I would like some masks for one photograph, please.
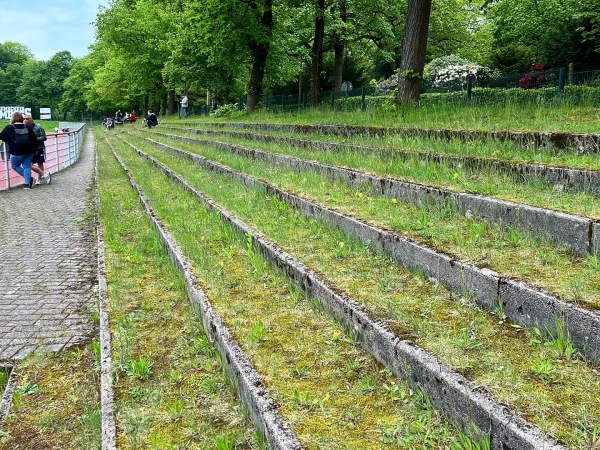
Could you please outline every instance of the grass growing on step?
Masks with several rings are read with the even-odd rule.
[[[524,163],[538,163],[554,166],[576,168],[591,170],[600,170],[600,162],[595,154],[580,154],[574,150],[554,151],[542,148],[534,149],[510,142],[491,139],[482,140],[476,139],[465,141],[461,139],[422,138],[399,135],[393,135],[380,137],[360,136],[340,136],[309,133],[299,133],[280,131],[241,129],[231,126],[217,128],[200,123],[192,127],[175,123],[171,123],[160,131],[168,133],[181,134],[186,134],[184,130],[191,128],[210,131],[212,139],[218,140],[229,139],[250,139],[240,136],[234,136],[240,133],[253,133],[281,138],[291,137],[307,141],[314,141],[356,145],[373,148],[373,150],[363,150],[363,153],[377,152],[381,155],[397,152],[414,152],[420,154],[439,154],[469,156],[481,158],[491,158]],[[354,150],[345,149],[336,153],[341,154]],[[211,134],[216,132],[222,135]]]
[[[425,161],[415,155],[405,160],[393,153],[387,153],[352,151],[343,153],[322,150],[318,151],[306,150],[284,145],[269,143],[262,143],[241,139],[224,137],[217,140],[260,150],[272,152],[320,162],[335,166],[342,166],[383,176],[389,176],[412,182],[424,184],[456,192],[467,192],[486,195],[501,199],[564,212],[586,216],[595,219],[600,219],[600,198],[585,192],[574,192],[562,191],[560,187],[548,186],[545,181],[535,178],[524,180],[520,176],[497,172],[483,163],[481,169],[473,170],[454,166],[444,162]],[[157,135],[155,140],[164,142],[166,138]],[[170,134],[186,135],[182,132],[171,132]],[[176,145],[193,145],[178,143]]]
[[[150,223],[126,177],[108,150],[105,141],[98,144],[100,164],[101,219],[104,229],[113,357],[119,438],[119,448],[127,449],[152,447],[161,449],[190,448],[213,448],[216,439],[226,433],[239,448],[256,449],[263,447],[253,425],[249,421],[240,402],[235,397],[222,373],[222,365],[217,353],[206,337],[199,319],[195,317],[186,295],[181,276],[172,266],[155,230]]]
[[[233,119],[233,121],[281,123],[362,125],[366,126],[407,127],[417,126],[434,129],[438,128],[484,130],[511,130],[528,131],[533,130],[596,133],[600,125],[600,114],[596,107],[576,106],[528,106],[508,104],[498,106],[463,104],[431,105],[424,104],[417,108],[411,106],[394,110],[388,110],[380,108],[372,108],[365,111],[332,111],[327,107],[319,109],[309,109],[299,112],[280,113],[267,110]],[[218,119],[200,115],[190,120],[201,122],[219,122],[228,123],[230,119]]]
[[[215,308],[224,319],[259,372],[285,418],[290,421],[296,434],[306,449],[381,449],[381,432],[377,424],[411,423],[417,417],[427,426],[413,432],[415,442],[424,447],[446,445],[459,439],[459,434],[429,408],[422,408],[417,394],[401,383],[358,348],[355,338],[287,284],[281,275],[264,264],[257,270],[256,251],[248,245],[248,236],[238,236],[214,214],[209,214],[199,202],[177,186],[172,184],[122,144],[115,143],[120,154],[142,187],[162,220],[193,262],[197,275]],[[404,401],[400,401],[380,387],[386,385],[404,393]]]
[[[350,188],[344,183],[330,180],[323,176],[310,172],[298,173],[282,167],[254,161],[214,148],[163,140],[171,145],[196,153],[272,183],[290,191],[299,193],[321,204],[361,219],[378,226],[397,231],[455,256],[495,270],[503,275],[518,278],[556,293],[566,300],[593,308],[600,309],[600,278],[596,276],[597,269],[592,259],[577,256],[540,239],[535,239],[521,232],[468,219],[451,208],[432,205],[417,206],[392,199],[370,195],[368,187],[362,190]],[[165,158],[164,153],[142,140],[131,140],[151,154]]]
[[[349,294],[373,314],[381,318],[402,336],[409,332],[415,341],[439,357],[443,363],[450,365],[502,401],[510,405],[545,431],[556,436],[575,448],[583,448],[590,443],[594,425],[600,418],[596,403],[600,393],[600,381],[591,368],[579,360],[568,361],[558,357],[531,332],[499,322],[497,317],[478,310],[468,298],[460,298],[414,274],[401,270],[386,257],[374,255],[360,243],[320,222],[306,219],[296,212],[281,206],[279,201],[265,197],[263,192],[249,189],[197,167],[191,168],[189,160],[163,153],[159,159],[242,218],[317,272],[325,275],[339,289]],[[539,356],[543,358],[550,357],[558,375],[553,383],[542,382],[533,372],[527,358],[534,359]],[[142,170],[146,163],[137,166],[141,180],[161,177],[151,168]],[[364,389],[372,389],[368,378],[360,382]],[[298,366],[298,372],[303,372],[306,361]],[[229,242],[223,242],[222,249],[229,249]],[[465,339],[465,327],[469,333]],[[471,342],[483,344],[471,346]],[[136,160],[132,154],[129,161]],[[186,248],[194,247],[191,242]]]

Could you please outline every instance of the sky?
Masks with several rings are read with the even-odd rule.
[[[88,53],[88,46],[95,41],[93,22],[100,6],[108,6],[110,0],[30,0],[26,2],[11,0],[0,0],[0,42],[12,41],[26,45],[33,54],[35,59],[41,61],[47,61],[58,52],[67,50],[75,57],[81,57]]]

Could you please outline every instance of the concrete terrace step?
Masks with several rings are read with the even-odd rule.
[[[551,166],[544,164],[509,161],[493,158],[486,158],[464,155],[441,154],[422,151],[409,151],[340,143],[302,139],[291,137],[274,136],[255,133],[227,131],[221,130],[203,130],[195,128],[189,129],[176,127],[169,128],[197,134],[218,135],[226,135],[265,142],[274,142],[314,150],[323,150],[339,152],[344,151],[353,151],[386,153],[405,160],[416,157],[424,161],[430,161],[447,164],[451,167],[462,167],[472,170],[479,170],[483,168],[490,168],[501,173],[506,173],[529,178],[537,178],[543,180],[550,186],[570,191],[587,192],[596,196],[600,196],[600,171],[574,168]],[[268,131],[279,131],[278,129]]]
[[[194,194],[209,208],[218,212],[222,220],[243,236],[252,236],[252,243],[269,262],[283,271],[293,283],[324,304],[333,315],[355,331],[369,352],[395,374],[426,393],[434,404],[449,420],[460,424],[463,429],[468,429],[474,424],[485,433],[490,433],[492,449],[558,449],[563,447],[542,435],[531,425],[473,385],[461,375],[442,365],[433,357],[410,342],[400,340],[382,324],[371,318],[352,300],[341,295],[324,280],[290,255],[280,249],[223,207],[189,184],[186,180],[152,157],[132,146],[138,154],[152,162],[172,180]]]
[[[372,187],[373,194],[402,200],[417,205],[450,205],[462,213],[471,215],[476,218],[499,224],[548,239],[555,244],[564,246],[574,252],[584,256],[593,253],[600,254],[600,222],[584,217],[507,201],[481,195],[466,193],[457,193],[434,187],[387,177],[373,175],[356,170],[337,167],[284,155],[252,149],[212,140],[200,140],[162,133],[155,134],[186,143],[210,145],[258,160],[285,166],[297,171],[310,170],[324,174],[333,179],[341,180],[354,187],[368,185]]]
[[[202,122],[204,124],[216,127],[232,126],[242,129],[251,129],[300,133],[310,133],[343,136],[361,136],[380,137],[394,135],[403,135],[409,137],[449,140],[458,139],[465,141],[470,140],[489,140],[508,141],[529,147],[557,150],[575,149],[580,153],[600,153],[600,134],[533,131],[483,131],[415,128],[382,127],[376,126],[336,125],[286,124],[262,123],[224,122]],[[180,122],[189,125],[198,123]]]
[[[440,282],[450,290],[460,293],[468,292],[483,309],[493,311],[502,303],[506,315],[514,322],[530,327],[547,328],[556,334],[556,319],[563,316],[574,344],[587,359],[596,363],[600,363],[600,312],[581,308],[523,282],[506,278],[491,270],[475,266],[467,262],[457,260],[450,256],[395,233],[383,230],[291,194],[264,182],[197,155],[163,144],[157,144],[161,148],[188,157],[197,164],[217,173],[224,174],[249,186],[263,186],[269,195],[275,195],[307,216],[323,220],[338,227],[348,234],[356,237],[376,252],[383,252],[403,266],[412,270],[421,270],[425,276],[436,282]],[[144,153],[137,149],[138,154]]]

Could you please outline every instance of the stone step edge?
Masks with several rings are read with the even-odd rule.
[[[355,144],[345,144],[330,142],[308,140],[290,137],[283,137],[237,131],[209,130],[203,130],[195,128],[188,129],[167,126],[166,129],[175,129],[188,131],[197,134],[216,134],[238,136],[265,142],[281,142],[302,148],[313,150],[326,150],[338,152],[345,151],[352,151],[385,152],[401,158],[405,161],[416,156],[424,161],[447,164],[451,167],[478,170],[482,168],[490,168],[498,172],[527,177],[533,177],[543,180],[549,185],[558,190],[563,190],[587,192],[596,196],[600,196],[600,171],[552,166],[539,163],[532,163],[508,161],[495,158],[485,158],[473,156],[433,153],[421,151],[411,151],[363,146]]]
[[[463,294],[470,294],[481,308],[493,312],[498,308],[501,301],[503,311],[512,322],[524,325],[529,328],[538,327],[542,333],[548,334],[548,330],[556,334],[556,319],[564,321],[564,327],[571,337],[573,344],[586,359],[597,364],[600,363],[600,316],[598,312],[585,309],[564,301],[557,296],[534,287],[524,282],[500,276],[497,272],[462,261],[396,233],[381,229],[286,192],[268,183],[191,153],[150,140],[157,147],[180,154],[216,173],[222,173],[249,186],[260,186],[266,189],[267,194],[275,196],[310,217],[322,220],[339,228],[349,235],[356,237],[375,252],[384,253],[404,267],[410,270],[421,270],[425,277],[435,283],[440,282],[449,290]]]
[[[245,129],[281,130],[299,133],[313,133],[346,136],[355,136],[380,137],[392,135],[404,135],[409,137],[426,138],[433,138],[443,140],[460,139],[464,141],[471,140],[490,140],[507,141],[536,148],[543,148],[551,150],[566,150],[572,148],[576,149],[580,154],[600,152],[600,134],[592,133],[545,132],[537,131],[486,131],[441,129],[403,128],[372,126],[342,125],[277,124],[271,123],[217,122],[202,122],[202,124],[217,127],[230,126]],[[197,125],[197,122],[182,122],[184,124]]]
[[[270,397],[267,390],[258,373],[233,337],[225,323],[216,313],[191,270],[192,265],[176,242],[172,237],[151,207],[147,198],[129,170],[113,149],[114,156],[128,176],[131,185],[138,195],[147,215],[158,232],[172,262],[181,273],[184,278],[187,293],[195,313],[201,317],[204,329],[210,341],[219,352],[233,380],[238,387],[238,392],[243,403],[247,406],[249,414],[257,427],[265,438],[268,448],[279,450],[298,450],[302,449],[298,440],[280,414],[275,403]]]
[[[187,143],[208,143],[218,148],[224,149],[255,160],[286,166],[298,172],[305,170],[315,171],[331,178],[340,180],[352,187],[371,186],[373,194],[393,198],[401,199],[417,206],[431,204],[443,205],[448,204],[464,214],[470,214],[476,218],[537,235],[550,240],[554,244],[563,246],[575,253],[585,256],[593,253],[600,254],[600,222],[585,217],[508,201],[497,199],[482,195],[466,193],[457,193],[435,187],[404,181],[396,178],[379,176],[352,169],[337,167],[314,161],[308,161],[296,157],[247,148],[233,144],[210,140],[203,140],[164,133],[156,132],[154,134]]]
[[[5,420],[9,413],[12,402],[14,392],[17,386],[18,376],[17,378],[16,368],[14,365],[5,363],[0,363],[0,369],[6,370],[10,370],[10,374],[6,385],[4,389],[0,398],[0,425]]]
[[[435,407],[452,423],[457,424],[467,433],[472,433],[473,424],[482,435],[490,435],[492,449],[505,450],[561,449],[566,448],[541,434],[539,430],[505,406],[497,402],[482,389],[476,386],[412,342],[400,339],[384,324],[372,318],[352,299],[337,293],[335,289],[291,255],[282,250],[240,219],[206,195],[196,189],[179,175],[151,156],[129,144],[141,157],[147,159],[172,180],[196,196],[210,209],[219,213],[222,220],[243,236],[251,235],[253,244],[268,262],[283,272],[293,284],[320,302],[342,323],[356,332],[364,346],[380,363],[387,367],[398,377],[426,393]]]
[[[108,294],[105,265],[105,252],[103,228],[99,218],[100,204],[100,196],[98,180],[98,153],[94,145],[95,158],[94,177],[94,202],[95,206],[94,217],[96,231],[97,251],[97,265],[99,325],[100,355],[100,384],[101,446],[102,450],[116,450],[117,434],[116,430],[115,405],[113,383],[113,375],[111,341],[109,313],[107,308]]]

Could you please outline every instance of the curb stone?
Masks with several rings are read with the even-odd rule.
[[[427,394],[437,409],[452,422],[457,423],[468,433],[475,426],[479,437],[490,434],[491,448],[495,450],[557,450],[566,448],[545,437],[533,426],[515,414],[507,407],[496,402],[480,388],[475,386],[463,377],[442,364],[413,343],[399,340],[385,325],[371,318],[351,299],[338,293],[326,282],[296,259],[279,248],[213,200],[197,190],[180,176],[149,155],[130,144],[141,157],[149,160],[175,182],[204,202],[209,209],[217,211],[224,222],[228,224],[242,236],[252,235],[253,244],[267,261],[284,272],[291,282],[322,303],[337,318],[347,326],[355,330],[368,351],[396,375]]]
[[[100,322],[99,327],[100,349],[100,385],[102,450],[115,450],[117,438],[116,432],[115,411],[112,369],[110,323],[107,307],[107,287],[103,232],[102,224],[99,219],[100,201],[100,196],[98,184],[98,155],[95,151],[95,220],[96,226],[97,250],[98,304]]]

